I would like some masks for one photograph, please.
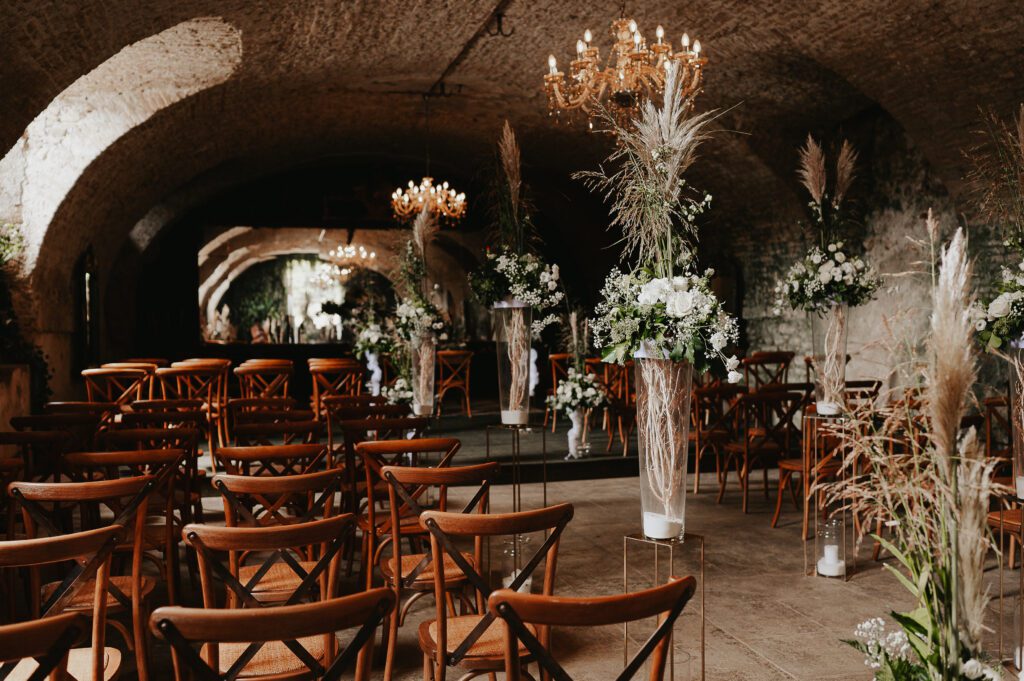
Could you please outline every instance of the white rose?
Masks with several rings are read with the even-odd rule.
[[[740,361],[736,356],[732,356],[726,360],[726,367],[728,371],[733,371],[739,367]]]
[[[821,262],[822,258],[820,254],[816,253],[811,256],[811,259],[814,264],[818,264]]]
[[[961,664],[961,673],[969,679],[981,679],[985,672],[985,666],[979,661],[973,658]]]
[[[827,248],[829,252],[834,253],[837,251],[837,245],[835,244],[829,244]]]
[[[728,383],[733,384],[740,382],[744,376],[740,372],[734,371],[730,371],[728,374]]]
[[[834,257],[837,262],[842,263],[846,260],[846,256],[841,251],[835,253]]]
[[[679,318],[684,317],[692,312],[695,306],[694,296],[690,292],[684,291],[679,291],[670,294],[666,302],[666,313],[670,316]]]
[[[668,279],[661,278],[655,279],[643,285],[638,296],[638,305],[652,305],[665,302],[668,295],[672,291],[672,286]]]
[[[819,272],[818,280],[822,283],[828,283],[832,278],[832,274],[831,270],[823,267]]]
[[[719,331],[712,334],[710,340],[713,350],[719,351],[726,346],[727,339],[725,334]]]
[[[672,278],[672,284],[673,288],[677,291],[688,291],[690,282],[688,277],[680,276],[676,276]]]
[[[989,304],[987,311],[988,317],[992,319],[996,319],[1004,317],[1008,315],[1011,309],[1011,302],[1007,293],[1001,294]]]

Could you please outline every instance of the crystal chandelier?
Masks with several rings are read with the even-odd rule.
[[[556,118],[578,111],[587,119],[589,128],[593,129],[593,117],[603,106],[618,122],[623,123],[635,117],[644,101],[661,96],[665,82],[666,69],[671,63],[677,68],[685,104],[692,109],[694,99],[702,90],[703,73],[707,59],[701,56],[700,40],[691,43],[688,33],[682,34],[680,51],[674,51],[661,25],[655,29],[656,42],[648,46],[634,19],[621,17],[611,23],[611,34],[615,42],[603,68],[598,48],[592,44],[592,33],[588,28],[576,46],[576,58],[571,62],[568,83],[565,74],[558,71],[556,58],[553,54],[548,57],[549,73],[544,76],[544,89],[547,95],[550,115]]]
[[[368,260],[374,260],[377,256],[376,252],[372,250],[368,250],[363,246],[346,245],[346,246],[339,245],[334,249],[329,250],[327,254],[327,259],[336,262],[344,262],[348,263],[355,262],[362,262]]]
[[[410,219],[422,211],[425,205],[435,215],[452,221],[456,221],[463,217],[466,211],[466,197],[465,193],[455,191],[447,181],[435,186],[431,177],[424,177],[418,186],[411,179],[406,188],[397,188],[392,194],[392,208],[397,219],[404,220]]]

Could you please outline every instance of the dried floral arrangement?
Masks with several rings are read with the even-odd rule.
[[[828,192],[828,178],[825,155],[820,145],[809,135],[804,146],[800,151],[800,168],[798,172],[801,182],[810,195],[809,207],[813,227],[819,242],[791,267],[775,287],[775,310],[778,315],[784,306],[809,312],[822,312],[842,303],[854,307],[870,301],[881,284],[876,272],[861,256],[850,253],[849,246],[841,240],[851,221],[846,200],[855,175],[855,168],[858,154],[848,141],[843,141],[837,158],[832,193]]]
[[[699,146],[707,138],[712,112],[688,118],[675,68],[667,76],[662,104],[647,101],[633,126],[622,126],[609,116],[606,121],[618,140],[618,146],[605,162],[616,170],[585,171],[574,174],[611,203],[612,226],[622,228],[624,261],[636,259],[635,267],[614,270],[608,275],[593,322],[594,337],[606,361],[622,363],[640,351],[678,361],[687,360],[699,371],[709,370],[716,362],[735,370],[737,359],[725,356],[724,348],[738,339],[737,322],[724,311],[710,287],[711,269],[699,274],[693,265],[697,234],[696,218],[708,208],[712,196],[693,191],[682,177],[695,160]]]
[[[914,610],[890,613],[900,630],[887,633],[877,619],[861,624],[849,644],[862,651],[877,680],[930,681],[1002,678],[981,654],[984,613],[989,597],[983,578],[985,556],[993,544],[987,524],[990,495],[1005,491],[993,482],[994,469],[972,427],[962,436],[960,428],[977,374],[974,335],[973,299],[966,238],[960,229],[942,252],[940,267],[933,280],[930,332],[921,355],[908,360],[906,382],[925,387],[894,399],[885,409],[866,404],[849,414],[841,427],[844,476],[823,485],[830,499],[861,518],[862,527],[881,527],[886,531],[871,536],[895,557],[898,565],[885,565],[914,598]],[[901,347],[919,347],[913,339],[896,339]],[[933,237],[939,230],[929,214],[928,231]]]

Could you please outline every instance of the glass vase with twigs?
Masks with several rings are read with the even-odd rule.
[[[821,416],[835,416],[845,411],[845,394],[848,334],[852,309],[871,300],[880,284],[878,276],[862,257],[851,253],[848,246],[839,238],[851,222],[845,202],[854,178],[857,153],[847,140],[843,142],[836,163],[835,174],[830,193],[824,151],[809,135],[806,144],[800,151],[800,180],[811,196],[809,204],[813,228],[818,234],[819,244],[812,247],[786,274],[776,285],[776,315],[785,306],[806,311],[810,322],[812,337],[811,361],[814,372],[816,411]]]
[[[698,147],[708,136],[708,125],[714,113],[688,117],[676,69],[669,67],[662,102],[646,102],[631,126],[620,125],[612,116],[605,116],[605,123],[617,138],[618,145],[607,160],[607,168],[575,174],[611,203],[611,227],[621,228],[624,244],[623,261],[634,260],[631,267],[613,270],[606,280],[593,322],[594,341],[602,348],[605,361],[623,364],[631,360],[635,363],[637,424],[643,532],[655,540],[683,538],[684,533],[690,397],[694,371],[705,372],[715,364],[725,364],[730,381],[739,381],[738,359],[724,355],[725,347],[737,340],[737,323],[724,310],[710,287],[711,269],[699,274],[695,266],[696,220],[710,205],[711,197],[692,191],[682,176],[695,160]]]
[[[563,299],[558,266],[546,263],[534,252],[538,240],[524,195],[520,164],[520,152],[514,133],[506,120],[498,146],[500,164],[495,184],[492,214],[494,228],[491,237],[497,247],[487,249],[482,264],[470,277],[470,286],[477,300],[492,308],[492,325],[497,354],[501,422],[506,425],[526,425],[529,420],[529,401],[535,384],[536,372],[532,342],[549,325],[558,319],[552,311]]]

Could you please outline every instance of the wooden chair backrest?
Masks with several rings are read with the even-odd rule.
[[[438,364],[439,386],[465,384],[469,386],[471,363],[474,352],[466,350],[439,350],[436,354]]]
[[[774,383],[783,383],[787,382],[788,370],[796,353],[785,351],[758,351],[742,359],[741,363],[744,369],[745,382],[749,390],[756,390],[765,384]]]
[[[242,447],[246,446],[269,445],[277,443],[290,444],[311,444],[319,442],[324,431],[323,423],[315,420],[294,421],[289,420],[266,422],[253,422],[232,425],[231,435],[234,446]]]
[[[567,378],[569,366],[572,356],[570,353],[550,353],[549,360],[551,372],[551,388],[553,392],[558,386],[562,379]]]
[[[311,401],[311,407],[318,416],[322,415],[325,409],[324,401],[329,398],[344,396],[348,397],[361,395],[365,378],[365,371],[361,364],[354,360],[349,361],[345,360],[337,361],[323,360],[317,363],[310,361],[309,368],[312,380],[313,390]]]
[[[176,363],[170,367],[158,368],[155,375],[160,387],[160,395],[162,399],[194,400],[201,400],[206,405],[211,405],[220,401],[223,388],[225,367],[215,365],[197,364],[180,366]]]
[[[226,473],[233,475],[259,475],[278,476],[314,472],[328,457],[327,445],[319,444],[287,444],[279,445],[239,446],[218,448],[214,456],[223,468]]]
[[[109,416],[121,411],[121,407],[117,403],[111,402],[55,401],[45,403],[43,408],[44,414],[78,414],[93,415],[100,420],[106,420]]]
[[[536,638],[525,625],[582,627],[620,624],[654,617],[658,617],[658,626],[615,680],[624,681],[635,678],[649,657],[651,665],[647,678],[653,681],[663,680],[671,653],[671,642],[674,624],[697,588],[694,577],[681,578],[671,578],[666,584],[626,594],[591,598],[570,598],[531,594],[505,589],[493,592],[488,600],[488,610],[494,616],[504,621],[506,676],[510,681],[518,681],[522,678],[520,648],[521,641],[541,668],[545,678],[572,680],[551,654],[550,650]]]
[[[12,568],[27,567],[34,571],[43,566],[65,563],[70,565],[65,579],[44,604],[39,606],[37,592],[31,595],[33,603],[33,617],[46,621],[55,619],[91,581],[93,582],[92,653],[89,679],[104,679],[106,618],[110,571],[111,556],[124,534],[124,528],[114,525],[103,528],[51,537],[0,542],[0,568]],[[0,648],[12,643],[0,634]]]
[[[303,638],[322,635],[330,653],[325,665],[310,665],[307,658],[295,657],[310,669],[310,678],[341,679],[343,672],[355,667],[355,681],[367,681],[371,664],[375,630],[396,605],[393,591],[383,587],[353,595],[314,603],[258,609],[216,610],[200,608],[160,607],[150,616],[150,629],[156,637],[170,644],[180,667],[189,668],[194,678],[221,679],[218,644],[233,643],[250,643],[258,649],[264,641],[282,641],[290,645]],[[345,649],[335,654],[336,630],[357,630]],[[193,646],[205,643],[206,659],[200,656]]]
[[[494,615],[486,613],[476,627],[448,653],[450,647],[447,641],[447,609],[445,605],[444,560],[446,555],[458,565],[475,592],[478,611],[485,612],[486,603],[492,591],[487,581],[476,569],[483,564],[483,540],[488,537],[546,532],[546,538],[531,558],[527,560],[508,587],[517,591],[531,575],[543,559],[545,566],[542,593],[552,596],[557,562],[557,553],[561,534],[573,516],[573,504],[560,504],[535,510],[501,514],[469,514],[435,511],[426,511],[420,517],[420,523],[430,534],[434,571],[437,629],[437,656],[434,662],[438,667],[458,664],[494,620]],[[474,543],[474,561],[471,565],[454,543],[455,538],[472,538]],[[540,632],[542,641],[547,645],[549,632],[545,629]]]
[[[261,527],[224,527],[202,524],[188,524],[181,533],[188,544],[196,549],[204,606],[210,609],[221,607],[216,588],[223,585],[228,591],[227,607],[262,607],[254,591],[272,566],[280,562],[291,568],[300,582],[282,604],[293,605],[308,597],[330,598],[336,595],[339,585],[340,548],[349,540],[355,525],[355,517],[350,513],[302,523]],[[263,562],[247,583],[240,582],[240,571],[247,558],[256,555]],[[295,557],[299,560],[315,560],[315,566],[307,570],[300,566]],[[225,552],[228,558],[227,567],[219,556]]]
[[[66,613],[61,615],[20,623],[0,626],[0,663],[13,663],[33,657],[38,665],[28,681],[41,681],[46,678],[53,672],[57,672],[56,678],[62,678],[66,672],[67,655],[72,647],[87,637],[90,628],[88,619],[84,613]]]
[[[335,468],[311,473],[289,475],[283,477],[218,474],[211,480],[212,487],[220,493],[223,499],[227,526],[268,526],[300,523],[333,515],[335,494],[341,492],[343,481],[342,472]]]
[[[257,398],[288,397],[289,384],[294,372],[294,368],[291,361],[263,360],[246,362],[233,370],[239,382],[239,394],[244,398]]]
[[[138,368],[96,368],[83,370],[81,374],[85,382],[87,397],[88,402],[96,402],[115,403],[120,406],[126,405],[133,401],[149,397],[149,383],[153,372]]]
[[[761,450],[769,446],[779,446],[783,452],[791,451],[801,441],[797,415],[807,404],[807,395],[800,392],[767,391],[742,395],[737,404],[738,427],[746,449],[749,452]]]

